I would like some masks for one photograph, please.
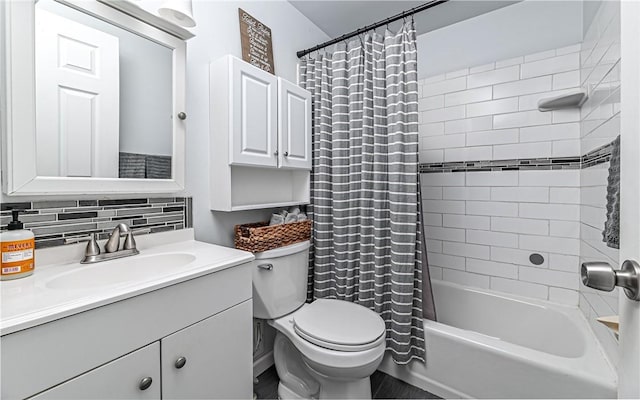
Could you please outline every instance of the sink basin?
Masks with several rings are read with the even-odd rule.
[[[164,274],[195,261],[195,256],[188,253],[169,253],[166,254],[139,255],[91,264],[79,264],[72,270],[57,276],[46,283],[46,287],[53,289],[63,289],[94,288],[151,278],[156,274]]]

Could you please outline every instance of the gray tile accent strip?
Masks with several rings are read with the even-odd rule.
[[[186,227],[192,227],[192,199],[181,197],[163,197],[161,198],[102,200],[65,200],[3,203],[0,213],[0,229],[4,230],[11,219],[11,209],[22,209],[20,220],[24,222],[26,228],[31,230],[35,235],[37,249],[47,247],[63,245],[66,238],[84,236],[96,232],[99,239],[105,239],[117,224],[123,222],[137,229],[150,227],[151,233],[182,229]]]
[[[419,166],[419,173],[460,172],[490,171],[529,170],[549,170],[572,169],[580,169],[587,168],[610,161],[612,145],[614,144],[610,143],[591,151],[583,156],[569,157],[541,158],[535,158],[504,160],[481,160],[454,162],[432,163],[421,163]]]

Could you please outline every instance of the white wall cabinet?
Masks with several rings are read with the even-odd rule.
[[[2,397],[8,399],[33,397],[39,399],[231,399],[238,398],[247,399],[252,396],[252,333],[251,272],[247,263],[154,291],[14,333],[2,336],[2,364],[3,368]],[[144,378],[151,378],[151,383],[145,390],[141,387]],[[181,357],[185,358],[185,364],[177,363]]]
[[[309,92],[292,83],[278,77],[278,144],[279,166],[283,168],[297,168],[311,170],[311,96]]]
[[[275,113],[277,106],[277,91],[278,81],[276,76],[252,66],[234,57],[229,57],[226,65],[222,65],[221,68],[228,67],[230,84],[227,93],[220,91],[216,96],[230,96],[226,99],[230,104],[230,122],[229,131],[231,146],[229,163],[233,165],[242,165],[268,167],[278,167],[278,146],[277,117]],[[226,79],[224,72],[220,72],[220,80]]]
[[[211,137],[210,146],[211,210],[232,211],[274,207],[308,203],[311,162],[311,98],[310,93],[294,84],[251,65],[235,57],[228,55],[212,63],[210,71]]]

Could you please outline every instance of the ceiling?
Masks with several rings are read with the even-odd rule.
[[[367,1],[351,0],[336,1],[328,0],[288,0],[291,4],[329,36],[333,38],[379,21],[391,16],[425,3],[427,1],[395,1],[391,0],[381,1],[371,0]],[[445,3],[414,15],[417,34],[422,34],[434,30],[516,3],[522,0],[451,0]]]

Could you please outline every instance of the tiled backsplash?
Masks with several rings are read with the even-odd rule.
[[[62,200],[4,203],[1,205],[0,220],[3,230],[11,219],[11,209],[25,210],[21,213],[20,219],[35,235],[37,248],[64,245],[65,239],[85,236],[91,233],[98,233],[98,239],[105,239],[118,223],[125,223],[133,229],[149,228],[151,233],[188,228],[192,227],[191,198],[177,197],[163,197],[161,198],[145,198],[106,200]]]

